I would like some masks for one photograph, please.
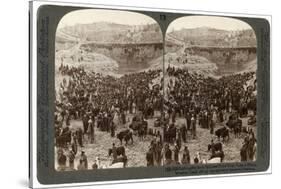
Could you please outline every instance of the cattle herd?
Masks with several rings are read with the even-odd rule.
[[[57,170],[77,170],[122,167],[128,166],[128,162],[133,160],[127,154],[128,147],[144,141],[150,145],[140,158],[145,159],[147,166],[158,166],[176,164],[217,163],[223,162],[228,155],[224,149],[235,139],[242,139],[240,154],[240,161],[255,161],[257,140],[255,136],[256,114],[256,89],[255,72],[240,73],[214,78],[190,72],[186,69],[176,68],[168,66],[165,70],[150,70],[127,74],[117,77],[87,71],[82,67],[77,67],[61,64],[58,70],[56,82],[55,118],[55,145]],[[118,142],[112,143],[110,149],[104,149],[111,161],[109,165],[102,165],[102,160],[98,157],[92,162],[88,162],[87,146],[97,143],[96,132],[103,132],[105,137],[116,138]],[[190,141],[203,140],[198,135],[198,130],[205,130],[212,139],[206,147],[208,158],[202,158],[201,151],[191,152],[196,155],[192,156],[189,147]],[[72,126],[73,121],[81,123],[81,127]]]

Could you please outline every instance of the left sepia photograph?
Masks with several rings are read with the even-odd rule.
[[[55,120],[54,124],[55,130],[54,147],[55,171],[66,171],[130,167],[143,167],[147,165],[151,147],[151,141],[161,141],[161,135],[155,126],[160,122],[162,113],[163,83],[163,37],[161,29],[157,22],[151,17],[136,12],[95,9],[87,9],[69,12],[60,21],[57,27],[55,43]]]

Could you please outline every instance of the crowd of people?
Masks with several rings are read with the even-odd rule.
[[[74,159],[77,158],[78,148],[83,148],[86,143],[95,143],[95,129],[110,133],[110,137],[116,137],[115,133],[121,125],[132,124],[133,120],[128,120],[129,115],[137,115],[143,124],[148,124],[144,120],[154,117],[155,112],[161,112],[161,116],[153,129],[147,127],[145,131],[153,136],[148,150],[145,156],[148,166],[152,166],[172,164],[188,164],[192,163],[187,143],[189,139],[198,139],[196,132],[198,126],[210,130],[210,135],[214,134],[217,123],[223,123],[228,120],[228,115],[237,115],[237,119],[248,116],[250,111],[254,117],[256,113],[256,82],[252,85],[248,85],[248,81],[254,78],[254,72],[241,73],[225,76],[217,79],[194,73],[190,73],[185,69],[169,67],[164,71],[169,80],[162,79],[156,84],[155,79],[161,77],[161,70],[150,70],[116,77],[93,72],[87,72],[81,67],[73,67],[61,64],[59,68],[59,73],[62,77],[56,92],[55,111],[55,143],[57,151],[57,160],[59,167],[65,167],[67,159],[69,160],[68,167],[74,170]],[[253,130],[247,130],[247,135],[244,140],[240,153],[242,161],[251,161],[255,160],[256,139]],[[220,136],[217,142],[212,141],[210,145],[210,159],[219,157],[222,162],[225,155],[223,149],[215,146],[221,146]],[[88,169],[88,161],[84,151],[82,150],[77,169]],[[81,120],[84,127],[74,130],[70,128],[70,120]],[[199,151],[193,158],[193,163],[200,163],[202,161]],[[184,123],[177,122],[178,118],[185,119]],[[99,163],[95,162],[91,168],[97,168]],[[156,125],[163,129],[155,129]],[[124,152],[122,158],[127,158]],[[118,158],[114,156],[114,161]]]
[[[190,131],[192,139],[196,139],[196,127],[206,128],[210,130],[210,134],[215,134],[220,138],[220,136],[225,137],[224,135],[229,135],[227,129],[221,129],[215,133],[214,130],[218,123],[224,124],[229,122],[228,128],[236,133],[240,134],[243,130],[246,134],[241,152],[241,161],[253,161],[256,145],[256,139],[253,130],[246,127],[242,127],[242,122],[239,118],[250,116],[250,120],[256,120],[252,118],[256,116],[256,90],[255,72],[247,72],[224,76],[218,79],[210,77],[206,77],[202,75],[194,73],[190,74],[187,70],[168,66],[166,73],[168,75],[167,86],[165,90],[164,109],[167,117],[171,119],[170,127],[174,127],[177,122],[177,117],[184,117],[187,122],[183,125],[178,125],[177,138],[186,141],[188,131]],[[219,150],[218,153],[220,156],[224,156],[223,150]],[[216,156],[216,152],[212,150],[211,157]],[[250,84],[248,83],[252,80],[254,81]]]
[[[90,72],[86,72],[82,67],[69,67],[71,66],[61,64],[58,70],[63,77],[56,92],[55,115],[56,146],[60,148],[65,148],[69,145],[80,145],[82,148],[85,141],[90,143],[94,143],[95,127],[100,129],[102,131],[110,132],[113,138],[115,135],[116,126],[127,123],[126,114],[136,114],[137,111],[141,111],[146,118],[153,115],[154,111],[160,111],[162,102],[161,88],[162,86],[158,84],[154,85],[152,80],[160,76],[160,70],[150,70],[146,72],[125,75],[120,78],[116,78],[112,76],[104,76],[98,73]],[[74,132],[69,128],[71,119],[78,120],[82,120],[83,125],[83,129],[78,129]]]
[[[214,110],[219,111],[225,111],[232,112],[232,110],[238,111],[240,115],[248,113],[244,110],[251,110],[256,111],[256,97],[254,93],[256,89],[256,85],[251,86],[247,86],[247,82],[254,77],[255,72],[247,72],[247,73],[224,76],[219,79],[209,77],[205,77],[202,75],[194,73],[189,75],[188,70],[181,69],[177,69],[173,67],[167,67],[167,73],[170,77],[170,80],[167,85],[166,92],[169,104],[171,104],[168,108],[170,112],[174,109],[178,114],[184,115],[187,113],[188,109],[198,114],[202,111]]]

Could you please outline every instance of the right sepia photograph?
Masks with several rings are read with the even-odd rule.
[[[179,152],[180,159],[176,154],[174,159],[182,164],[189,163],[208,163],[256,161],[257,137],[256,119],[257,105],[257,84],[256,80],[257,62],[257,45],[256,36],[254,31],[249,24],[240,20],[232,18],[213,16],[185,16],[174,20],[169,26],[165,34],[164,79],[164,105],[163,116],[165,124],[164,135],[164,141],[166,142],[167,148],[171,147],[175,153]]]

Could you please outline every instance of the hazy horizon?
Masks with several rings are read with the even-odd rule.
[[[153,24],[157,23],[154,19],[146,15],[139,13],[127,11],[117,10],[94,9],[93,9],[85,9],[87,10],[83,10],[73,11],[63,16],[59,23],[57,28],[59,29],[68,26],[73,26],[77,24],[89,24],[103,22],[113,23],[118,24],[135,26],[140,25]]]
[[[252,29],[252,27],[247,23],[243,21],[237,19],[225,17],[215,16],[186,16],[178,18],[171,22],[167,29],[167,33],[169,33],[172,31],[178,31],[182,29],[187,29],[204,28],[204,27],[216,29],[220,30],[233,31],[237,31],[241,30]]]

